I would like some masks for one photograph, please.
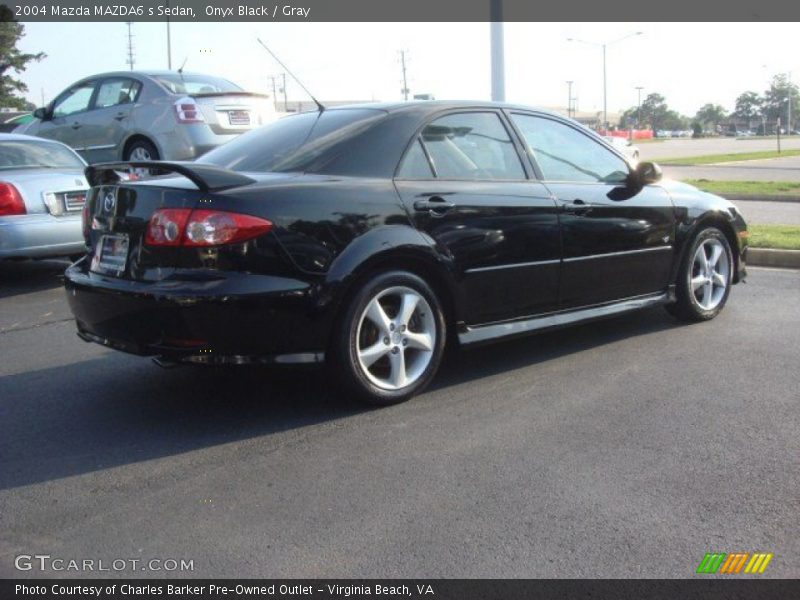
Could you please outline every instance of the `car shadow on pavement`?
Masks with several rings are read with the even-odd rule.
[[[269,369],[254,367],[183,367],[166,370],[156,367],[150,361],[108,351],[100,357],[56,367],[0,377],[0,490],[161,458],[227,443],[290,432],[321,423],[351,418],[369,410],[353,400],[334,392],[324,369]],[[505,342],[485,350],[450,351],[432,389],[437,390],[517,368],[528,367],[620,340],[654,333],[679,326],[677,322],[660,310],[650,310],[618,318]],[[425,402],[425,394],[411,402]]]
[[[32,260],[17,261],[7,260],[0,260],[0,298],[5,298],[63,286],[63,273],[70,263],[67,259],[61,259],[36,261]]]

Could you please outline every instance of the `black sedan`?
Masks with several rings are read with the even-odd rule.
[[[446,343],[477,344],[662,304],[681,320],[713,319],[725,305],[732,285],[745,278],[746,224],[731,202],[676,182],[662,180],[658,166],[645,162],[635,167],[600,137],[569,119],[527,107],[482,103],[426,102],[353,106],[295,115],[248,133],[192,163],[143,162],[96,165],[86,169],[92,188],[83,214],[88,255],[66,271],[66,289],[81,338],[128,352],[153,356],[162,363],[327,363],[339,381],[361,398],[380,405],[403,401],[422,389],[435,377]],[[157,169],[163,174],[137,182],[119,181],[115,168]]]

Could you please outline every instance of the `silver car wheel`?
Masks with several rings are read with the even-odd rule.
[[[141,146],[136,146],[132,151],[130,157],[130,161],[147,161],[151,160],[151,155],[149,151],[145,148]]]
[[[358,363],[365,376],[375,385],[383,389],[395,391],[411,385],[421,377],[431,362],[436,344],[436,321],[430,306],[424,297],[414,289],[403,286],[394,286],[381,291],[370,300],[360,317],[356,334],[356,348]]]
[[[730,260],[727,252],[720,239],[710,238],[703,241],[697,248],[693,260],[690,276],[690,283],[692,296],[700,308],[707,311],[712,310],[718,306],[725,296],[726,290],[730,280]]]

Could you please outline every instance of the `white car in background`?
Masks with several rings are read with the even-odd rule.
[[[626,138],[615,136],[604,136],[604,139],[611,145],[627,156],[634,164],[639,161],[640,153],[639,148]]]

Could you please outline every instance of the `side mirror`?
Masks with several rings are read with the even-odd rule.
[[[46,107],[40,107],[33,111],[32,116],[37,119],[44,121],[49,119],[49,115],[48,111]]]
[[[655,183],[661,180],[663,175],[660,167],[656,163],[650,162],[639,162],[633,172],[633,176],[635,183],[642,186]]]

